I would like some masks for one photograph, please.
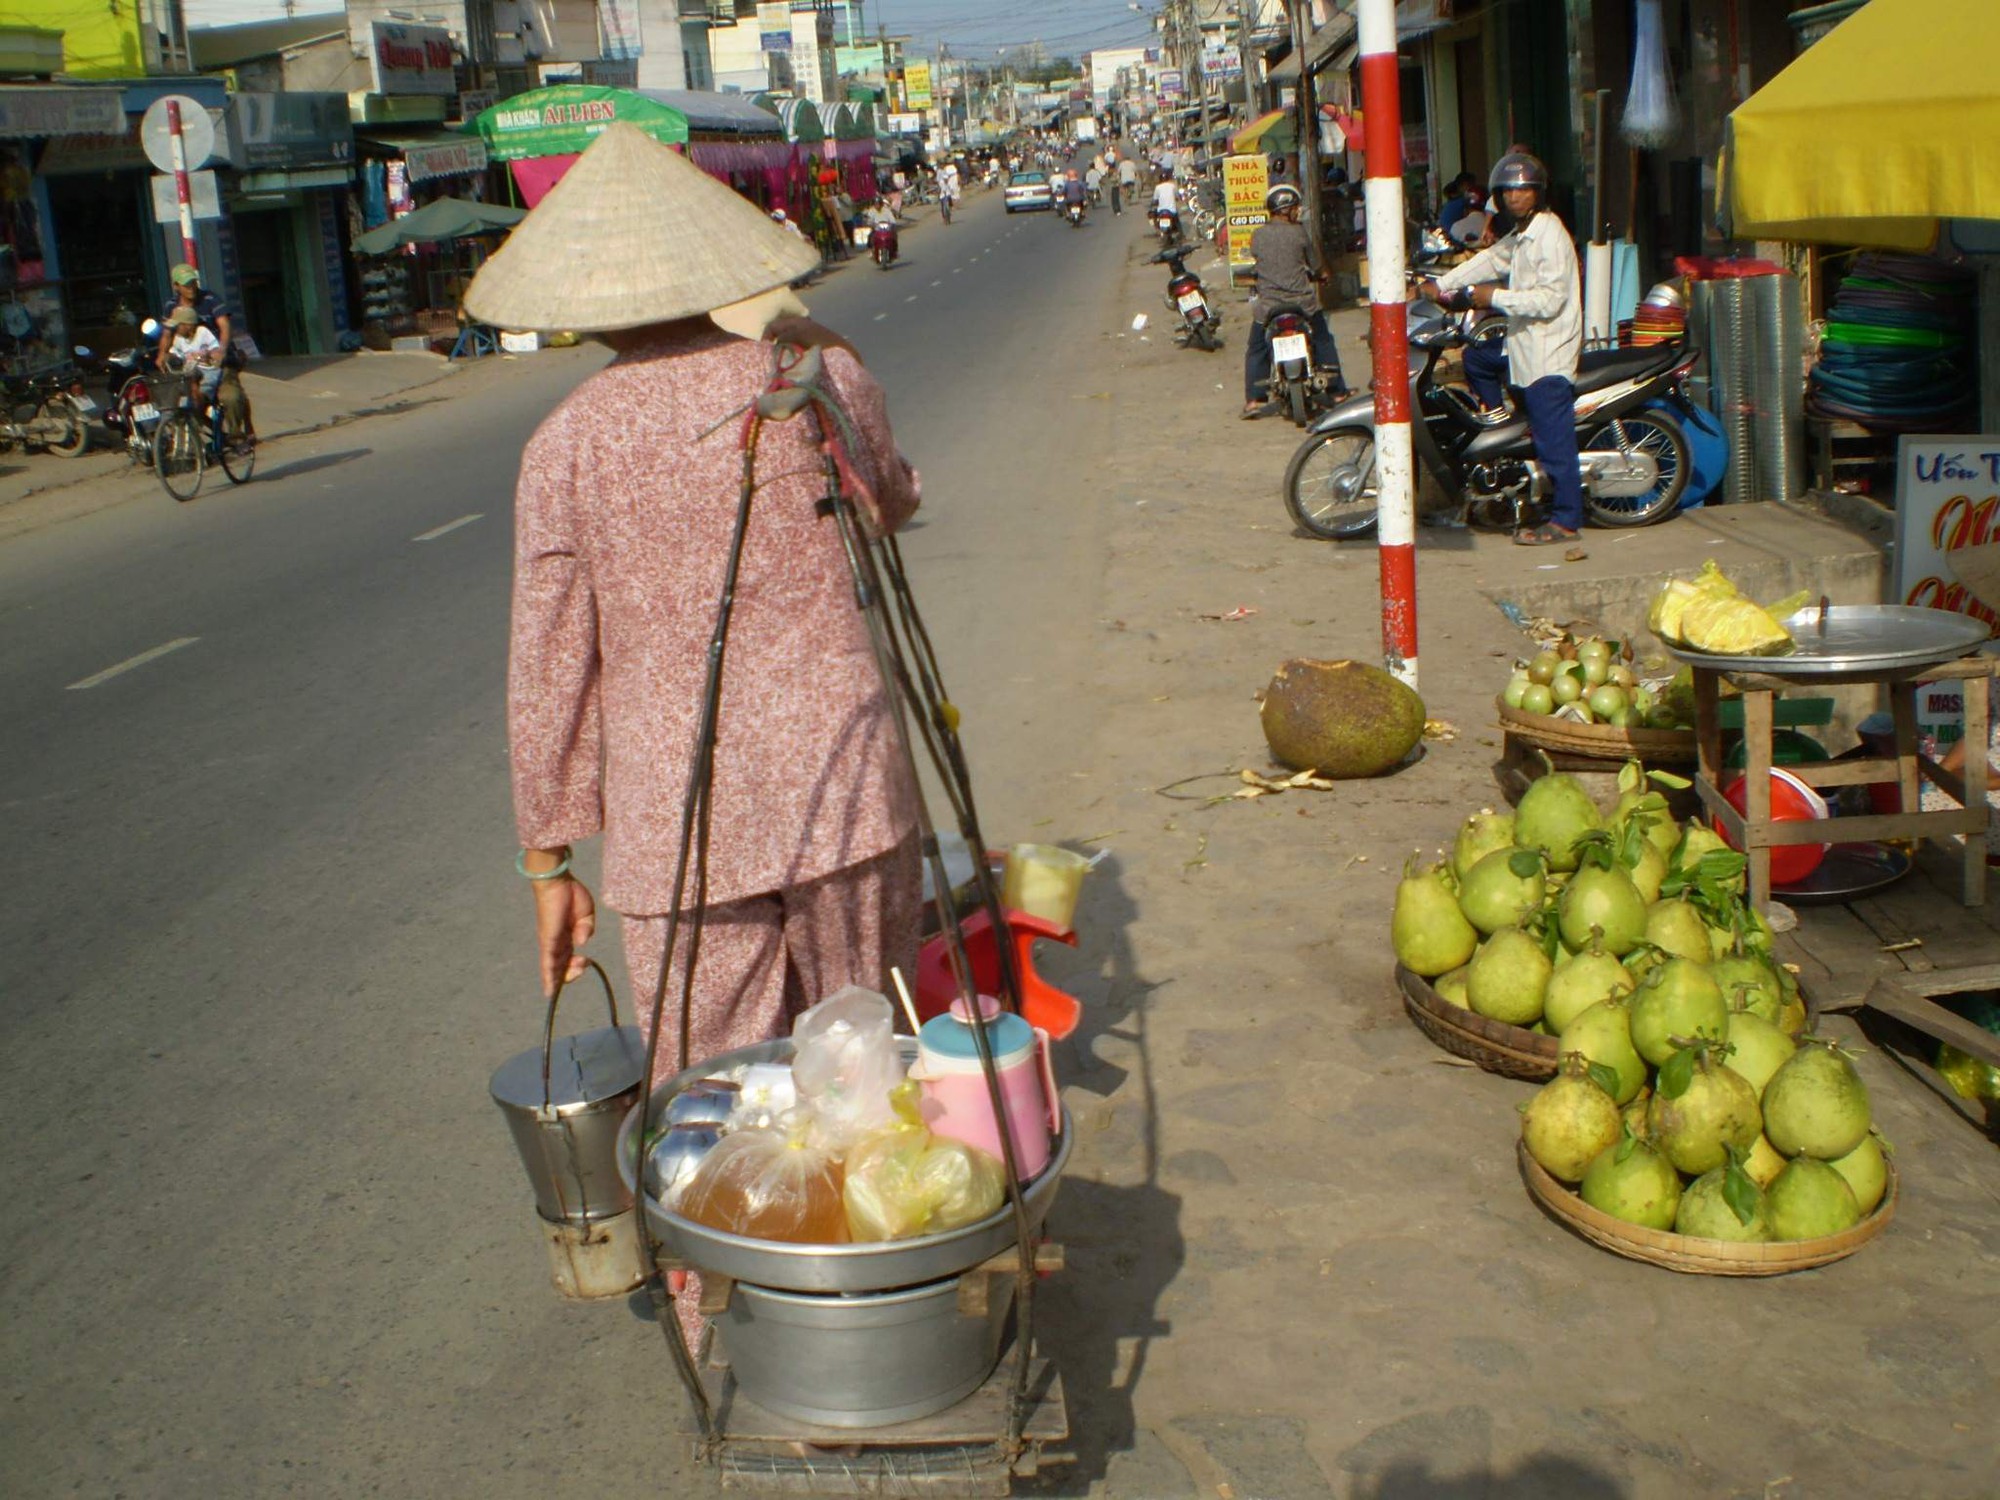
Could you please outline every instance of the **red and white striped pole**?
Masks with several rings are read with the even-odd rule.
[[[1379,566],[1385,664],[1390,672],[1414,689],[1418,687],[1418,641],[1415,554],[1415,479],[1411,431],[1399,68],[1394,0],[1359,0],[1357,11],[1365,143],[1365,203],[1375,407]]]
[[[170,141],[171,160],[174,171],[179,223],[183,245],[183,258],[187,264],[198,267],[198,263],[191,200],[191,191],[182,126],[181,109],[178,99],[169,97],[166,102]]]

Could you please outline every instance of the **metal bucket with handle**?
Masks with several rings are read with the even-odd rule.
[[[645,1041],[637,1027],[620,1025],[610,981],[598,963],[586,961],[604,987],[611,1025],[558,1038],[553,1030],[563,987],[549,1001],[542,1045],[509,1058],[493,1073],[489,1091],[506,1119],[532,1186],[556,1285],[565,1296],[591,1298],[624,1294],[641,1281],[634,1198],[618,1170],[615,1154],[619,1126],[640,1097],[645,1067]]]

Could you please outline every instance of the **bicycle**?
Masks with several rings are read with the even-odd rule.
[[[182,370],[186,387],[175,408],[161,418],[153,439],[154,467],[168,493],[179,502],[191,501],[200,492],[209,462],[218,463],[231,483],[241,486],[251,478],[256,462],[256,439],[247,436],[241,411],[225,413],[220,402],[207,403],[200,392],[201,377],[199,369]]]
[[[951,223],[955,201],[955,197],[950,194],[942,194],[939,200],[939,206],[942,222],[947,225]]]
[[[81,383],[68,373],[51,373],[4,382],[4,408],[0,408],[0,452],[16,447],[40,448],[61,457],[77,457],[86,451],[90,436],[84,412],[70,386]]]

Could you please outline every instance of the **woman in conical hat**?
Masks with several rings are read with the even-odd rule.
[[[521,869],[534,890],[543,989],[582,970],[578,950],[596,931],[595,902],[572,868],[574,846],[603,833],[602,898],[621,915],[626,957],[643,1023],[658,994],[667,996],[655,1077],[678,1070],[681,975],[660,973],[705,668],[745,465],[746,413],[774,378],[775,347],[754,337],[770,316],[796,310],[784,288],[819,264],[810,247],[671,150],[628,126],[612,125],[485,265],[464,299],[471,315],[500,328],[593,331],[617,352],[544,420],[524,451],[517,494],[509,721]],[[692,1061],[786,1034],[797,1010],[852,982],[883,991],[889,964],[914,965],[920,896],[915,797],[834,525],[814,508],[825,493],[817,416],[765,423],[755,441],[756,488],[726,658],[714,772],[706,906],[686,1048]],[[843,343],[824,349],[825,383],[849,420],[842,430],[868,524],[890,532],[917,508],[919,482],[892,440],[881,389]]]

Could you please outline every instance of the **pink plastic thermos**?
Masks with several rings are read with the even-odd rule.
[[[925,1022],[919,1035],[919,1057],[909,1076],[922,1085],[924,1122],[935,1135],[974,1146],[1004,1160],[987,1084],[980,1064],[970,1011],[962,997],[944,1014]],[[1019,1176],[1025,1182],[1037,1176],[1049,1162],[1053,1137],[1061,1128],[1060,1102],[1054,1078],[1049,1033],[1004,1010],[994,997],[978,997],[998,1077]]]

